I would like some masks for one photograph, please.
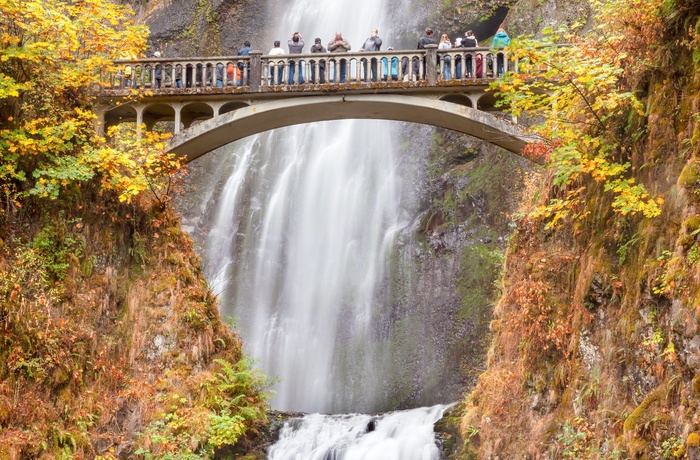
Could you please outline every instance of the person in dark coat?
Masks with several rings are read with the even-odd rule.
[[[424,35],[419,39],[417,46],[417,50],[424,50],[426,45],[435,44],[435,42],[433,39],[434,31],[428,27],[425,31]],[[415,57],[417,58],[413,58],[413,78],[420,79],[424,77],[424,75],[421,77],[419,72],[420,62],[419,58]],[[408,68],[408,61],[403,59],[402,66],[402,73],[407,76]],[[423,60],[423,67],[425,70],[425,57]]]
[[[319,82],[323,85],[326,81],[325,77],[326,65],[326,58],[318,59],[319,77]],[[327,53],[326,48],[322,46],[321,38],[315,38],[314,45],[311,46],[311,53]],[[315,72],[315,62],[311,67],[311,81],[316,83]]]
[[[162,77],[163,69],[162,64],[158,63],[156,63],[154,73],[155,84],[155,88],[157,89],[161,88],[162,81]],[[157,50],[153,55],[154,58],[159,58],[161,57],[161,53]]]
[[[476,48],[478,45],[478,41],[474,35],[472,30],[468,30],[465,34],[465,36],[462,40],[462,47],[467,48]],[[472,55],[467,55],[465,61],[466,59],[466,66],[467,78],[471,78],[475,76],[473,72],[473,68]],[[476,56],[477,63],[476,76],[482,76],[482,57],[480,54]]]
[[[290,40],[288,40],[288,44],[289,54],[300,54],[303,52],[303,48],[305,44],[299,32],[295,32]],[[288,82],[290,85],[294,84],[296,64],[296,62],[290,59],[289,64],[289,77]],[[299,62],[299,84],[304,84],[303,71],[303,67],[301,62]]]
[[[244,43],[244,47],[238,50],[237,55],[240,56],[249,56],[252,49],[250,41],[246,40]],[[238,67],[240,71],[240,78],[236,82],[237,86],[242,86],[243,82],[244,75],[243,68],[244,68],[243,63],[239,62]],[[249,85],[250,71],[250,64],[248,61],[247,68],[247,76],[246,80]]]
[[[382,39],[378,35],[378,29],[371,29],[371,34],[370,36],[361,47],[360,51],[365,51],[369,52],[380,51],[382,43]],[[377,58],[370,58],[371,79],[373,82],[377,81]],[[365,82],[367,78],[367,59],[364,63]]]

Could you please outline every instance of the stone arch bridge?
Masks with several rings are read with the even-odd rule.
[[[468,134],[517,153],[529,142],[536,139],[513,121],[504,117],[496,110],[494,94],[487,91],[489,85],[497,76],[498,65],[502,62],[504,71],[517,69],[517,62],[511,62],[505,51],[480,48],[437,50],[434,44],[425,50],[266,56],[255,50],[248,56],[173,59],[159,58],[116,62],[117,71],[102,76],[102,83],[94,92],[99,119],[98,131],[123,122],[135,122],[151,130],[157,122],[173,122],[174,134],[169,143],[169,150],[190,161],[216,148],[236,140],[268,130],[297,124],[340,119],[383,119],[428,124]]]

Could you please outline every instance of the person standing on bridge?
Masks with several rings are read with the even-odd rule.
[[[462,47],[467,48],[476,48],[478,45],[478,41],[474,35],[472,30],[468,30],[465,34],[465,36],[462,40]],[[465,59],[466,63],[466,77],[471,78],[474,76],[473,71],[473,65],[472,56],[468,55]],[[483,58],[480,54],[476,56],[476,76],[482,76],[482,62]]]
[[[289,54],[300,54],[303,52],[303,48],[305,44],[299,32],[294,32],[291,39],[288,40],[288,44]],[[289,64],[289,77],[288,82],[290,85],[294,84],[295,74],[296,62],[290,59]],[[300,60],[299,65],[299,85],[304,83],[302,62]]]
[[[269,65],[271,78],[271,85],[282,85],[284,70],[284,66],[281,62],[277,62],[277,63],[270,59]],[[276,40],[273,47],[268,54],[271,56],[279,56],[285,54],[284,50],[281,48],[279,40]],[[277,80],[275,83],[275,70],[277,73]]]
[[[375,28],[371,30],[371,34],[369,38],[365,41],[360,50],[370,52],[380,51],[382,43],[382,39],[378,35],[378,29]],[[377,58],[370,58],[371,79],[373,82],[377,81]],[[364,79],[367,80],[367,72],[368,74],[367,64],[368,60],[364,60],[364,70],[365,74]]]
[[[450,70],[451,62],[451,56],[448,54],[441,54],[442,58],[441,65],[442,70],[443,80],[451,80],[451,68]],[[447,34],[442,34],[438,48],[440,50],[448,50],[452,48],[452,44],[450,39]]]
[[[332,53],[342,53],[349,52],[351,49],[349,42],[343,38],[341,32],[336,32],[334,40],[331,40],[328,45],[328,51]],[[346,79],[347,62],[346,59],[338,59],[339,63],[339,83],[345,83]],[[337,77],[338,76],[334,77],[334,81],[337,81]]]
[[[505,31],[504,27],[500,27],[495,35],[492,40],[490,47],[494,49],[504,48],[509,46],[511,40]],[[504,72],[504,54],[500,51],[497,55],[497,76],[502,76]]]
[[[435,42],[432,37],[433,37],[434,31],[428,27],[425,31],[424,35],[419,39],[417,46],[417,50],[425,50],[425,45],[435,44]],[[412,62],[413,74],[411,77],[416,80],[421,79],[419,68],[420,66],[420,60],[418,57],[414,57]],[[402,61],[402,73],[404,76],[404,78],[408,77],[411,79],[407,74],[408,70],[408,59]],[[425,58],[423,58],[423,67],[425,73]]]
[[[155,88],[157,89],[161,88],[162,80],[162,75],[163,69],[162,64],[158,63],[156,63],[154,67],[154,72]],[[161,57],[161,52],[157,51],[153,53],[153,57],[157,59]]]
[[[391,81],[398,81],[398,57],[394,56],[391,59],[391,66],[390,64],[391,72]],[[383,81],[388,81],[389,69],[389,61],[387,57],[382,57],[381,60],[383,67],[383,78],[382,76]],[[388,47],[386,51],[392,51],[395,49],[392,47]]]
[[[324,85],[326,81],[325,79],[326,59],[318,59],[319,77],[319,82]],[[315,43],[311,47],[311,53],[327,53],[326,47],[323,47],[321,38],[315,38]],[[312,63],[311,70],[311,80],[314,84],[317,82],[315,76],[315,63]]]
[[[252,49],[250,41],[246,40],[244,43],[244,47],[238,50],[237,55],[240,56],[249,56]],[[237,86],[242,86],[243,82],[243,77],[244,71],[243,73],[244,66],[242,62],[239,62],[237,65],[240,71],[240,78],[236,81]],[[247,82],[249,85],[250,71],[250,64],[248,61],[247,68]]]

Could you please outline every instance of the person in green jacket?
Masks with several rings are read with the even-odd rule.
[[[505,31],[505,29],[501,27],[493,38],[490,47],[493,48],[503,48],[509,46],[510,42],[510,38]],[[504,55],[501,53],[497,53],[497,74],[499,77],[503,75],[504,71]]]

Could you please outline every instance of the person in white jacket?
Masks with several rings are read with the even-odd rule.
[[[451,63],[451,56],[447,54],[443,54],[438,57],[440,60],[443,80],[451,80],[451,71],[450,67]],[[441,37],[440,42],[438,46],[438,50],[448,50],[452,48],[451,41],[447,34],[442,34]]]
[[[270,63],[270,67],[271,85],[275,85],[275,72],[277,72],[276,84],[281,85],[283,81],[284,71],[284,62],[276,63],[271,60]],[[284,55],[285,51],[281,48],[279,40],[276,40],[273,47],[268,54],[271,56],[275,56]]]

